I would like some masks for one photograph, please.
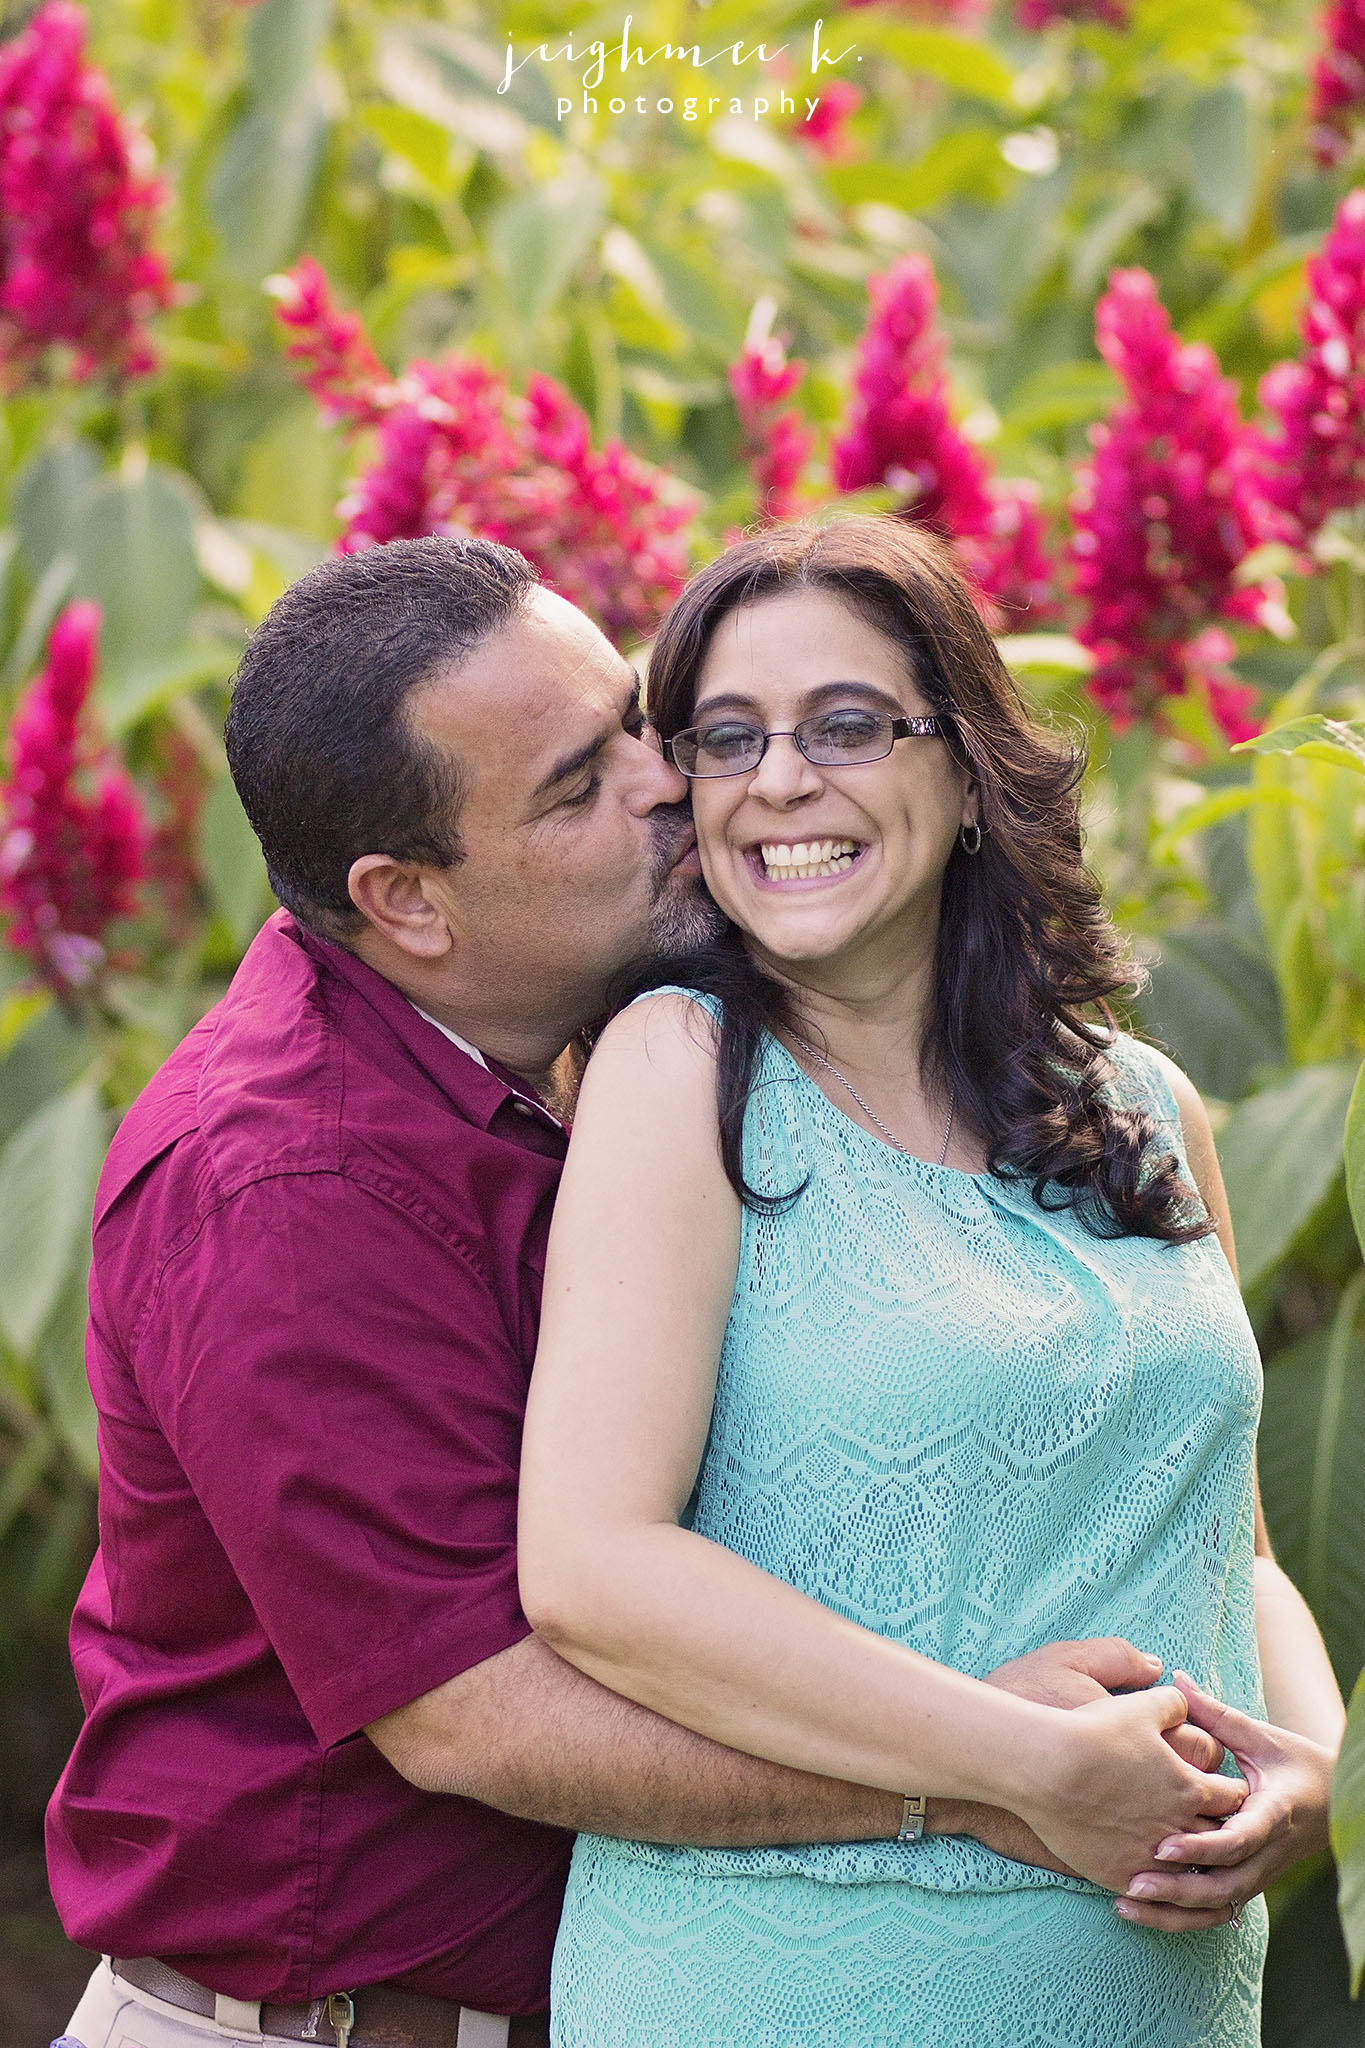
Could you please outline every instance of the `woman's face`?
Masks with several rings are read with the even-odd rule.
[[[779,971],[813,970],[822,983],[841,969],[903,972],[908,958],[935,943],[942,878],[959,830],[977,819],[976,789],[951,759],[941,737],[910,737],[896,741],[885,759],[830,768],[809,763],[790,738],[773,738],[756,770],[691,782],[702,870],[715,901],[750,938],[757,955]],[[737,719],[772,732],[788,732],[804,718],[842,706],[883,709],[893,716],[925,716],[930,710],[898,645],[829,592],[802,589],[765,599],[726,614],[714,634],[700,677],[691,724],[701,726]]]

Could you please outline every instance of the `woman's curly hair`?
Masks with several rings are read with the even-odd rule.
[[[831,593],[897,644],[941,727],[948,751],[978,789],[983,842],[976,856],[955,847],[944,877],[933,1009],[926,1041],[926,1068],[985,1142],[991,1172],[1028,1181],[1041,1206],[1075,1208],[1096,1236],[1139,1235],[1188,1243],[1213,1228],[1148,1114],[1118,1105],[1107,1086],[1115,1076],[1105,1050],[1116,1034],[1110,999],[1132,993],[1139,983],[1083,859],[1077,794],[1085,755],[1041,729],[1020,697],[944,541],[891,515],[774,525],[729,549],[689,582],[661,626],[649,663],[649,715],[665,741],[690,724],[699,676],[716,626],[734,609],[804,588]],[[741,1132],[765,1032],[797,1027],[790,991],[756,967],[733,929],[712,948],[635,974],[629,992],[666,982],[695,987],[721,998],[717,1078],[722,1155],[727,1176],[748,1207],[772,1206],[743,1180]]]

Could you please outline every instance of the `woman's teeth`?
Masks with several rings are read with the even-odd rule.
[[[764,843],[760,848],[767,877],[785,879],[834,875],[845,871],[853,864],[860,850],[856,842],[824,840],[791,845]]]

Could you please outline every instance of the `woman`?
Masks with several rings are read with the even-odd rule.
[[[1260,1383],[1254,1342],[1213,1224],[1224,1206],[1207,1120],[1189,1083],[1159,1054],[1111,1031],[1105,1005],[1129,980],[1080,852],[1073,763],[1032,725],[942,546],[902,523],[863,518],[769,531],[734,548],[692,582],[663,626],[651,665],[652,714],[675,763],[691,778],[701,866],[733,938],[612,1021],[590,1063],[554,1228],[523,1472],[522,1590],[529,1616],[561,1653],[607,1685],[733,1747],[890,1790],[981,1799],[1022,1816],[1062,1871],[1011,1862],[959,1837],[737,1853],[580,1840],[557,1957],[555,2038],[561,2048],[935,2048],[935,2044],[1255,2044],[1265,1921],[1258,1891],[1288,1858],[1319,1846],[1342,1707],[1312,1619],[1255,1538],[1253,1452]],[[982,1683],[995,1667],[1051,1639],[1120,1633],[1198,1679],[1061,1712]],[[1187,1705],[1238,1757],[1252,1790],[1195,1772],[1163,1739]],[[1257,1628],[1275,1729],[1260,1725]]]

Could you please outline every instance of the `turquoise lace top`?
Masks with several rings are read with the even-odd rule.
[[[1177,1248],[1148,1238],[1097,1238],[1070,1208],[1042,1209],[1025,1183],[955,1171],[894,1151],[837,1109],[776,1040],[768,1039],[745,1126],[745,1171],[752,1187],[776,1195],[808,1180],[801,1197],[778,1215],[744,1212],[737,1282],[692,1516],[695,1529],[855,1621],[974,1676],[1052,1640],[1120,1633],[1247,1712],[1262,1714],[1253,1603],[1253,1453],[1262,1381],[1257,1350],[1238,1290],[1215,1237]],[[576,1861],[558,1967],[565,2043],[594,2038],[571,2023],[595,1960],[591,1930],[610,1900],[612,1943],[632,1921],[632,1888],[788,1876],[832,1886],[908,1886],[943,1894],[1077,1891],[1100,1899],[1121,1940],[1132,1938],[1096,1887],[1008,1860],[963,1837],[932,1837],[909,1849],[891,1842],[735,1851],[679,1849],[583,1838]],[[1184,1165],[1179,1119],[1162,1055],[1126,1036],[1111,1049],[1117,1098],[1152,1114],[1164,1143]],[[654,2039],[673,2040],[661,2012]]]

